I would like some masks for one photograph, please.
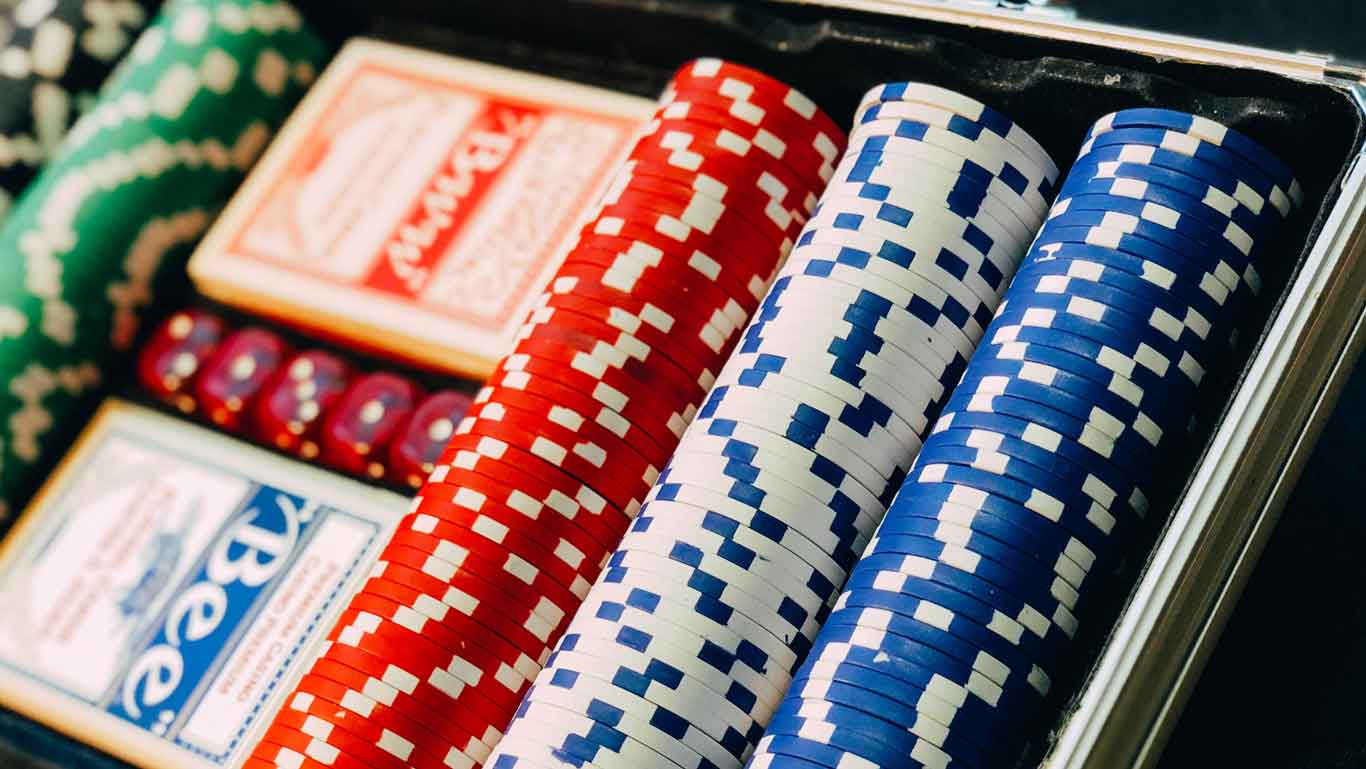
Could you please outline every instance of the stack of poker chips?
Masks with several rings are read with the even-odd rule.
[[[500,769],[596,766],[605,769],[735,769],[744,763],[781,710],[784,695],[816,636],[996,309],[999,297],[1044,218],[1059,171],[1039,145],[1004,116],[957,93],[922,84],[903,84],[874,91],[822,196],[788,260],[616,553],[526,698],[490,763]]]
[[[105,368],[133,344],[143,314],[160,289],[182,286],[184,259],[302,93],[325,54],[325,47],[290,4],[273,0],[172,0],[139,40],[103,89],[94,109],[78,122],[0,228],[0,309],[0,379],[7,383],[0,395],[0,512],[24,499],[94,406]]]
[[[485,762],[558,639],[639,509],[809,215],[845,140],[836,125],[804,96],[760,73],[717,60],[699,60],[679,70],[597,214],[588,222],[519,335],[515,350],[501,362],[381,556],[370,578],[352,599],[295,691],[288,693],[245,765],[253,769],[325,765],[354,769],[472,767]]]
[[[160,325],[139,352],[137,377],[147,393],[188,415],[198,415],[222,429],[247,436],[261,444],[370,481],[384,479],[396,486],[420,487],[473,401],[468,394],[446,389],[428,393],[410,379],[390,372],[359,373],[343,358],[321,349],[292,350],[276,333],[260,328],[231,329],[219,315],[196,308],[176,312]]]
[[[1186,427],[1206,373],[1226,361],[1240,299],[1257,290],[1259,247],[1273,241],[1302,196],[1287,166],[1249,138],[1211,121],[1165,110],[1137,109],[1110,114],[1095,124],[1040,233],[958,385],[760,744],[754,767],[1013,766],[1031,726],[1038,726],[1056,673],[1078,653],[1073,641],[1118,561],[1138,557],[1136,533],[1161,519],[1149,508],[1152,495],[1192,440]]]
[[[0,148],[0,214],[7,210],[54,151],[80,113],[82,102],[90,100],[147,22],[158,0],[22,0],[7,9],[1,22],[4,38],[0,43]],[[124,109],[124,104],[105,102],[100,106],[107,110]]]

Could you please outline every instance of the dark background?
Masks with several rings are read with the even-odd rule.
[[[1360,368],[1353,375],[1210,662],[1161,762],[1162,769],[1215,766],[1267,769],[1341,769],[1366,766],[1366,659],[1360,639],[1366,638],[1366,602],[1359,600],[1366,581],[1366,454],[1360,447],[1366,432],[1366,369]],[[1293,51],[1311,51],[1366,62],[1366,0],[1076,0],[1071,5],[1087,19]]]

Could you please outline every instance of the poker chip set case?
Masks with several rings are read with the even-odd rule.
[[[1244,537],[1214,537],[1219,527],[1242,532],[1270,500],[1227,462],[1270,451],[1274,427],[1299,433],[1327,376],[1325,365],[1287,373],[1280,358],[1298,344],[1341,345],[1346,325],[1306,322],[1347,301],[1358,258],[1328,241],[1353,226],[1336,173],[1360,144],[1358,115],[1338,90],[1242,72],[1244,97],[1211,96],[1227,69],[1156,65],[1140,54],[1104,52],[1112,66],[1093,64],[1075,48],[1045,65],[1014,53],[1037,44],[997,33],[844,10],[768,5],[748,17],[710,14],[727,6],[664,9],[588,3],[551,30],[522,23],[536,9],[514,1],[478,14],[401,0],[384,6],[299,7],[327,33],[380,29],[399,39],[426,23],[440,48],[639,93],[653,93],[676,64],[703,50],[727,53],[680,68],[663,91],[659,110],[505,359],[483,389],[355,598],[259,732],[246,766],[441,767],[754,767],[997,766],[1021,756],[1073,767],[1131,764],[1143,735],[1094,727],[1109,715],[1151,712],[1178,689],[1171,668],[1193,644],[1194,629],[1158,628],[1150,618],[1165,605],[1211,608],[1181,585],[1202,575],[1221,578]],[[1159,638],[1184,651],[1170,662],[1134,659]],[[803,45],[771,47],[753,34],[762,27]],[[1157,88],[1159,109],[1124,110]],[[39,337],[8,342],[53,356]],[[632,67],[603,66],[627,50]]]

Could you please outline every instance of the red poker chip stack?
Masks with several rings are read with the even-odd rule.
[[[502,361],[457,429],[370,576],[335,625],[323,649],[254,752],[252,766],[296,766],[348,754],[372,767],[482,764],[652,487],[810,213],[843,148],[844,137],[832,120],[801,94],[759,72],[726,62],[699,59],[678,71],[633,151],[519,333],[515,350]]]

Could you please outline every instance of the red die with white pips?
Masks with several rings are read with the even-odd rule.
[[[285,342],[275,334],[260,328],[248,328],[233,333],[226,338],[205,365],[193,388],[200,410],[213,423],[229,431],[240,432],[246,427],[244,415],[279,367],[289,351]]]
[[[467,413],[472,403],[470,395],[460,392],[445,390],[433,394],[424,400],[414,413],[399,438],[392,444],[389,455],[389,471],[393,482],[418,488],[431,472],[442,451],[454,433],[455,428]]]
[[[196,410],[196,401],[191,389],[204,364],[217,350],[225,332],[225,325],[220,317],[200,310],[188,309],[174,313],[156,330],[139,355],[137,374],[141,386],[157,398],[188,414]]]
[[[367,375],[356,380],[325,419],[321,438],[322,462],[345,473],[378,479],[385,475],[386,450],[414,409],[422,394],[416,385],[397,375],[381,372]]]
[[[274,378],[264,388],[253,412],[255,432],[261,442],[308,459],[315,459],[320,453],[319,436],[325,417],[338,403],[350,383],[353,373],[351,366],[339,357],[323,351],[314,350],[297,353],[285,363]]]

